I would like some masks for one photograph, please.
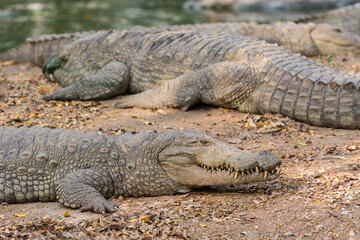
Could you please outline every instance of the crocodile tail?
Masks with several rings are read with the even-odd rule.
[[[256,61],[262,70],[259,78],[263,80],[260,90],[257,94],[257,108],[260,113],[280,113],[298,121],[309,123],[316,126],[325,127],[356,129],[360,129],[360,74],[349,74],[341,72],[334,68],[326,67],[311,60],[283,51],[279,48],[273,48],[270,52],[268,47],[263,53],[265,57],[263,61]]]
[[[296,120],[310,123],[315,126],[341,128],[357,129],[360,128],[360,75],[354,75],[335,72],[331,72],[331,69],[324,68],[322,72],[318,72],[319,76],[315,74],[302,80],[298,77],[294,77],[292,83],[288,85],[285,95],[282,99],[279,112]]]
[[[49,57],[59,53],[65,48],[67,44],[71,43],[81,37],[92,33],[90,32],[83,33],[63,34],[44,35],[36,38],[29,38],[25,44],[19,46],[0,54],[0,61],[5,61],[12,60],[18,63],[25,63],[29,62],[34,65],[41,67]]]
[[[31,49],[32,47],[30,43],[26,43],[24,44],[19,46],[11,49],[5,52],[0,54],[0,61],[10,61],[10,60],[20,63],[30,62],[30,58],[31,54],[27,54],[31,52]]]

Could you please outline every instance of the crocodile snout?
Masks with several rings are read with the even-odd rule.
[[[323,55],[329,54],[333,53],[338,54],[349,52],[358,51],[360,50],[360,37],[357,35],[325,24],[320,24],[311,32],[311,36],[315,44]]]
[[[63,57],[61,57],[57,54],[49,58],[44,64],[42,68],[42,71],[45,77],[52,82],[55,82],[54,73],[56,70],[56,69],[60,68],[66,63],[67,59]]]

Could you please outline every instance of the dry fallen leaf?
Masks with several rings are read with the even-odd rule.
[[[14,217],[26,217],[28,215],[26,214],[14,214]]]
[[[208,226],[204,224],[199,223],[201,224],[199,225],[204,228],[206,228]]]
[[[64,217],[70,217],[71,216],[68,210],[67,209],[64,213]]]
[[[147,217],[141,217],[139,221],[140,223],[143,222],[150,222],[150,219]]]
[[[8,61],[3,62],[3,64],[1,65],[5,66],[9,66],[14,64],[16,62],[13,60]]]

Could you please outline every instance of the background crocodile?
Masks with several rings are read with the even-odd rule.
[[[285,10],[294,9],[310,9],[319,8],[340,7],[351,4],[359,2],[359,0],[296,0],[235,0],[191,0],[186,3],[186,7],[196,9],[200,7],[209,8],[215,8],[217,9],[222,8],[238,10],[261,9],[271,10],[278,9],[287,9]]]
[[[187,192],[195,187],[251,183],[272,180],[278,177],[280,173],[277,168],[281,165],[281,160],[270,152],[250,153],[239,150],[209,137],[202,133],[192,131],[160,133],[139,133],[135,135],[128,133],[117,137],[103,134],[77,132],[71,130],[40,128],[0,128],[0,202],[17,203],[40,201],[58,201],[71,208],[80,208],[80,211],[111,212],[116,211],[116,205],[105,199],[114,196],[156,196]]]
[[[284,46],[287,49],[295,53],[300,53],[307,56],[327,55],[332,53],[336,54],[341,53],[359,51],[360,47],[360,38],[359,36],[325,24],[304,23],[282,22],[271,24],[243,23],[224,23],[168,26],[147,28],[141,28],[141,31],[149,33],[156,33],[164,31],[169,31],[188,30],[192,31],[205,32],[209,31],[243,35],[265,40],[269,42],[274,42]],[[44,35],[37,38],[29,38],[25,44],[10,50],[0,55],[0,61],[9,60],[14,60],[17,62],[30,62],[37,66],[42,66],[47,59],[52,55],[61,53],[67,44],[71,43],[82,37],[85,37],[97,32],[87,32],[67,34]]]
[[[321,66],[272,44],[242,36],[212,33],[176,32],[167,32],[156,34],[146,34],[142,32],[130,31],[112,32],[98,32],[79,40],[61,56],[49,60],[44,67],[44,73],[48,78],[59,82],[66,87],[50,95],[44,97],[45,100],[77,100],[104,99],[125,93],[142,93],[130,96],[117,102],[117,107],[167,108],[174,107],[185,109],[198,102],[237,109],[242,112],[261,113],[281,113],[294,119],[320,126],[347,128],[360,128],[359,93],[359,75],[339,73],[334,69]]]
[[[355,34],[360,35],[360,3],[352,5],[338,9],[307,17],[299,20],[301,22],[305,22],[326,23],[332,26],[340,27],[342,29],[348,32],[351,32]]]

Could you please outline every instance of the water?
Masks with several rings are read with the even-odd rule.
[[[259,21],[263,22],[273,20],[295,19],[305,14],[298,12],[288,12],[284,13],[272,12],[244,12],[240,13],[226,12],[217,12],[210,10],[187,10],[183,7],[186,0],[94,0],[90,1],[80,0],[0,0],[0,52],[20,44],[24,42],[27,37],[39,36],[43,34],[72,32],[105,29],[122,29],[134,26],[152,26],[182,24],[189,24],[209,22],[230,21]]]

